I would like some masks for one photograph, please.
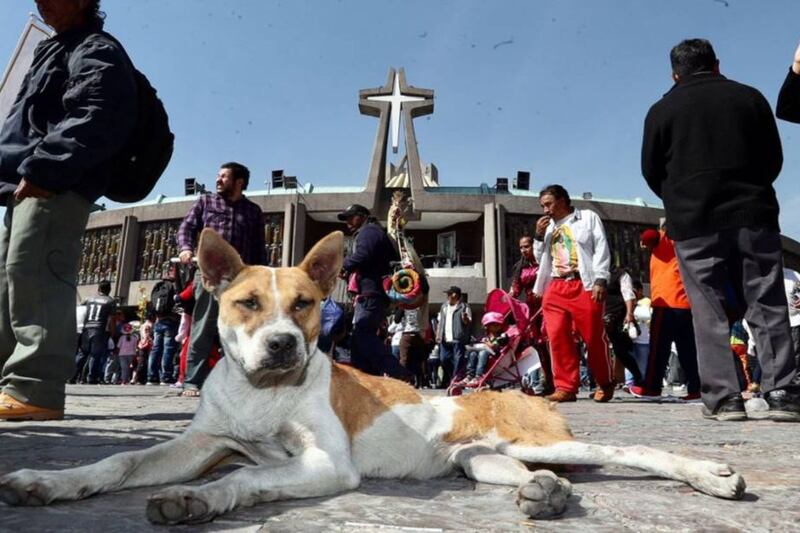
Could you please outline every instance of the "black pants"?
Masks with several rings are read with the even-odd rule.
[[[623,313],[613,313],[604,316],[605,331],[611,343],[614,355],[632,375],[636,385],[642,384],[643,377],[636,361],[633,356],[633,342],[628,333],[623,330],[624,317]]]
[[[351,336],[351,359],[353,366],[366,373],[374,375],[381,375],[386,374],[395,378],[408,380],[410,375],[391,354],[389,349],[380,337],[378,333],[381,323],[386,317],[389,302],[387,297],[358,295],[354,311],[354,324]]]
[[[78,352],[76,358],[76,371],[72,379],[73,382],[79,382],[85,380],[90,383],[98,383],[102,381],[103,377],[103,362],[108,349],[107,348],[108,339],[106,331],[100,328],[85,328],[82,333]]]
[[[700,381],[693,323],[692,311],[688,309],[681,309],[665,307],[653,307],[650,325],[650,348],[648,356],[646,375],[642,386],[646,389],[656,393],[661,391],[664,377],[670,359],[672,342],[676,345],[680,365],[686,380],[687,392],[691,394],[700,392]],[[730,347],[727,354],[730,358]]]

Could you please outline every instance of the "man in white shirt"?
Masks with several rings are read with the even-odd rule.
[[[586,345],[588,364],[598,387],[593,399],[598,402],[607,402],[612,398],[614,389],[613,368],[609,355],[608,343],[602,318],[610,267],[610,253],[603,226],[599,216],[593,212],[572,207],[567,191],[561,185],[549,185],[540,192],[539,199],[544,215],[537,221],[534,238],[534,256],[540,264],[540,271],[534,286],[534,294],[543,297],[542,307],[552,361],[553,379],[556,391],[546,398],[556,402],[575,401],[580,384],[578,355],[573,331],[578,333]]]
[[[447,299],[441,306],[438,317],[437,341],[440,347],[439,357],[444,371],[444,383],[449,384],[450,380],[454,378],[458,379],[463,378],[466,365],[466,355],[465,348],[470,339],[472,315],[469,307],[462,299],[462,290],[456,286],[452,286],[446,291]]]

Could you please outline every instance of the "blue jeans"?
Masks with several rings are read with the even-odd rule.
[[[633,346],[633,357],[642,375],[645,376],[650,349],[650,344],[634,343]],[[625,371],[625,384],[630,386],[634,384],[634,377],[627,368]]]
[[[467,367],[467,375],[469,378],[480,377],[485,373],[487,364],[491,354],[489,350],[483,349],[479,351],[470,351]]]
[[[441,342],[439,356],[444,375],[443,384],[448,385],[453,378],[460,377],[465,373],[466,359],[465,346],[463,343],[455,342],[450,343],[446,342]]]
[[[162,318],[157,320],[153,328],[153,345],[148,360],[147,382],[169,382],[172,380],[173,368],[173,361],[177,346],[175,339],[178,325],[176,320],[172,318]]]

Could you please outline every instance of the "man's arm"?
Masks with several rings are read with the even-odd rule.
[[[595,212],[588,211],[591,215],[591,223],[590,225],[593,238],[594,248],[594,252],[592,256],[593,287],[593,298],[597,301],[604,301],[607,283],[609,278],[610,260],[610,251],[602,222],[599,216]]]
[[[641,163],[642,173],[650,189],[660,198],[662,197],[662,184],[666,177],[666,163],[662,143],[660,128],[655,124],[654,112],[651,107],[645,120],[641,156]]]
[[[94,41],[80,48],[71,57],[69,63],[69,75],[62,101],[66,113],[61,121],[52,127],[30,156],[23,160],[18,169],[18,173],[27,182],[47,191],[59,192],[68,190],[87,172],[116,155],[128,140],[135,124],[137,113],[136,86],[131,69],[123,52],[107,43]]]
[[[188,262],[196,249],[197,237],[203,226],[203,215],[205,207],[205,196],[201,195],[184,218],[179,227],[176,237],[178,248],[182,261],[187,258],[184,262]],[[183,253],[188,251],[188,255]]]
[[[624,319],[624,323],[635,322],[634,313],[636,302],[636,294],[633,288],[633,281],[631,276],[627,272],[620,277],[620,287],[626,310],[626,315]]]
[[[766,99],[760,92],[756,91],[756,104],[758,107],[760,121],[758,138],[760,142],[758,157],[759,155],[761,161],[756,161],[756,168],[762,168],[770,183],[774,182],[780,173],[783,162],[782,146],[775,119],[770,106]]]
[[[780,90],[776,107],[776,113],[777,117],[790,122],[800,123],[800,44],[795,52],[793,63]]]

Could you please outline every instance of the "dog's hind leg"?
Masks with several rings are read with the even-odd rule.
[[[263,465],[242,467],[213,482],[195,486],[173,486],[149,496],[146,513],[152,523],[167,524],[206,522],[221,514],[240,506],[250,506],[263,502],[287,499],[325,496],[357,487],[361,478],[351,464],[347,455],[333,456],[322,450],[314,448],[279,462]]]
[[[488,445],[470,444],[458,448],[451,456],[451,461],[463,470],[466,476],[476,481],[495,484],[518,486],[517,504],[522,512],[533,518],[549,518],[563,513],[572,491],[570,483],[566,479],[557,477],[553,472],[546,470],[530,471],[521,461],[499,453]]]
[[[41,471],[24,469],[0,477],[0,500],[10,505],[45,505],[57,500],[78,500],[94,494],[136,487],[186,481],[196,478],[230,454],[223,439],[195,431],[189,431],[173,439],[144,450],[119,453],[93,464],[59,471]]]
[[[499,452],[528,463],[611,465],[627,466],[643,470],[661,477],[685,482],[701,492],[726,499],[742,499],[746,486],[744,479],[727,465],[708,461],[697,460],[643,446],[620,447],[591,444],[571,441],[566,441],[544,446],[536,446],[517,444],[503,444],[496,446]]]

